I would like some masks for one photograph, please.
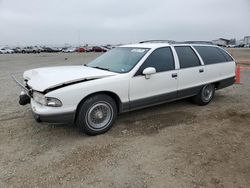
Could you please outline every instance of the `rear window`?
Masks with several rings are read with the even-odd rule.
[[[179,46],[175,47],[175,49],[177,53],[179,59],[180,67],[181,68],[187,68],[191,67],[200,66],[200,61],[199,59],[191,47],[187,46]]]
[[[207,65],[212,64],[221,63],[229,61],[233,61],[228,59],[232,58],[225,52],[221,52],[224,51],[216,47],[208,46],[194,46],[194,47],[200,55],[203,60],[204,64]],[[223,54],[224,53],[226,54]]]

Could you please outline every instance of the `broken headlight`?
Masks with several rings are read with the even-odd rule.
[[[36,102],[46,106],[57,107],[58,107],[62,106],[62,102],[58,99],[54,98],[46,97],[42,94],[38,92],[33,92],[33,98]]]

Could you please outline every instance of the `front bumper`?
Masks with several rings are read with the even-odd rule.
[[[29,103],[31,104],[31,107],[33,115],[35,120],[40,123],[43,122],[49,123],[64,124],[70,124],[74,123],[75,117],[75,111],[65,111],[61,108],[44,106],[38,103],[28,96],[26,93],[22,92],[21,93],[19,97],[19,104],[21,105],[25,105]]]
[[[50,107],[42,105],[38,103],[31,98],[31,107],[33,115],[36,121],[40,123],[41,122],[51,123],[66,124],[70,124],[74,123],[75,115],[75,111],[65,109],[56,107]]]
[[[21,87],[23,91],[21,93],[19,97],[19,104],[21,105],[25,105],[29,103],[31,104],[31,107],[33,115],[36,121],[39,122],[55,123],[64,124],[69,124],[74,123],[75,117],[75,109],[70,108],[52,107],[42,105],[33,100],[32,95],[33,91],[21,83],[13,76],[12,77],[17,84]]]
[[[34,119],[39,123],[45,122],[48,123],[65,124],[70,124],[74,123],[74,121],[75,113],[69,113],[59,114],[45,115],[41,115],[33,112]]]

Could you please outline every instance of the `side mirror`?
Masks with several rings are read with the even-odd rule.
[[[149,68],[145,68],[143,71],[143,75],[145,75],[145,78],[148,79],[149,79],[151,75],[156,73],[156,69],[152,67],[147,67]]]

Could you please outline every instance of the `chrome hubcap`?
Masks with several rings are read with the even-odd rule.
[[[113,116],[113,110],[109,103],[103,102],[99,102],[90,107],[87,113],[86,119],[88,124],[91,129],[103,129],[107,127],[111,121]]]
[[[202,95],[203,93],[203,100],[206,102],[210,101],[213,95],[213,89],[212,85],[208,85],[204,87],[203,90]]]

